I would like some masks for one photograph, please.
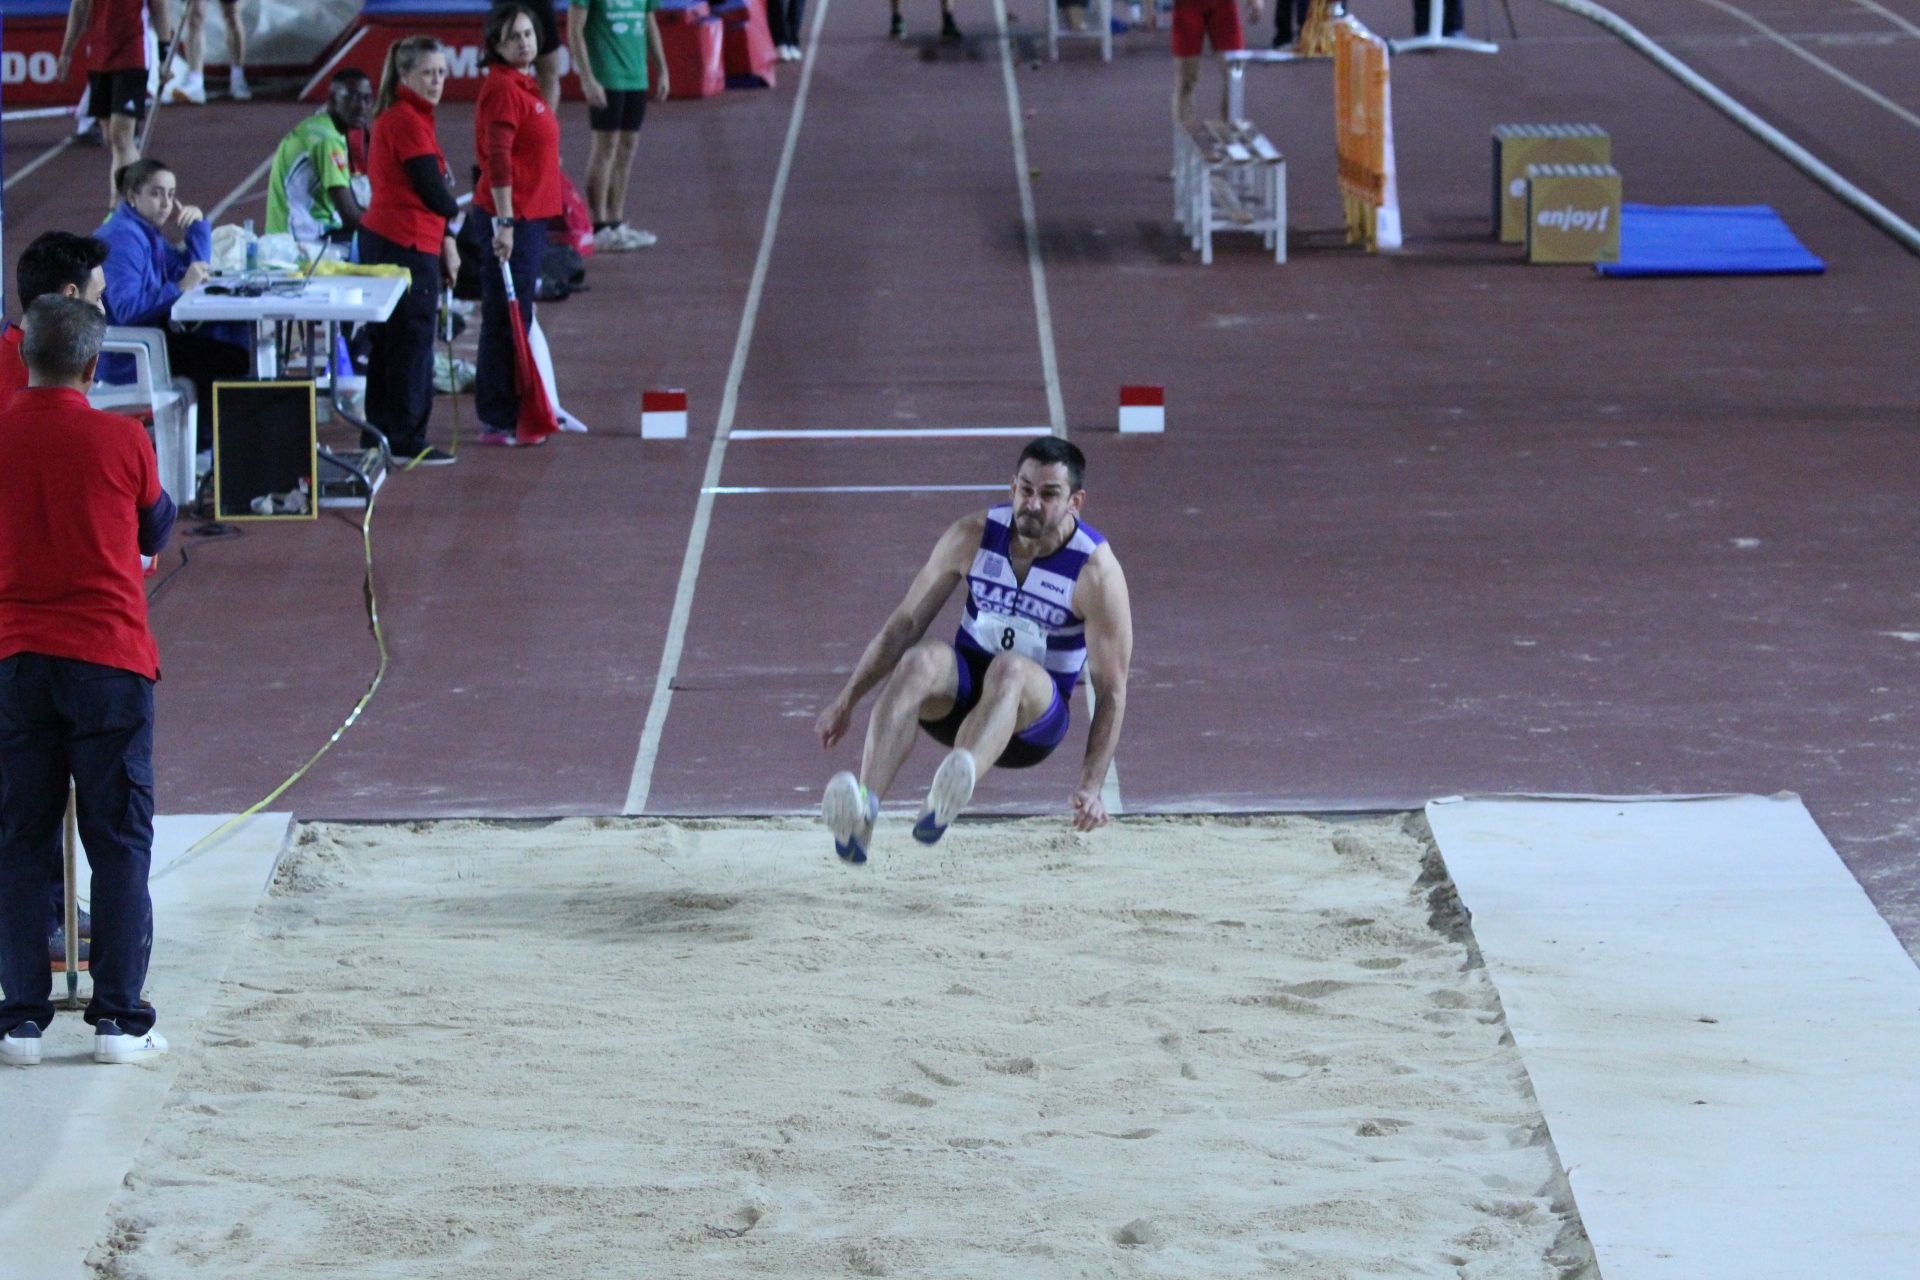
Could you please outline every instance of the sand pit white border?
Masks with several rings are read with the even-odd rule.
[[[290,827],[290,814],[263,813],[252,817],[189,856],[189,846],[227,821],[231,815],[162,816],[156,819],[152,885],[157,935],[147,991],[174,1052],[148,1065],[100,1066],[91,1062],[91,1033],[78,1012],[61,1011],[44,1038],[42,1063],[29,1068],[0,1068],[0,1153],[0,1274],[12,1280],[67,1280],[83,1276],[82,1261],[106,1228],[105,1212],[158,1116],[182,1060],[193,1052],[203,1019],[250,917],[263,896]],[[65,977],[55,975],[55,1001],[65,995]]]
[[[1913,1149],[1920,1121],[1920,974],[1796,796],[1645,799],[1494,798],[1435,800],[1426,812],[1534,1084],[1605,1280],[1801,1280],[1811,1276],[1906,1280],[1920,1257],[1920,1166]]]

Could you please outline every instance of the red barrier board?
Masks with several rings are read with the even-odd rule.
[[[703,98],[717,95],[725,90],[722,25],[720,19],[710,17],[694,23],[661,24],[660,29],[662,50],[669,72],[671,98]]]
[[[725,23],[724,68],[727,78],[755,78],[770,88],[775,82],[776,51],[771,39],[764,0],[747,0],[742,14],[740,6],[727,6],[719,13]]]
[[[50,105],[69,106],[77,102],[85,84],[85,69],[77,59],[66,82],[55,78],[57,61],[65,30],[65,17],[8,16],[5,25],[6,48],[0,55],[0,78],[7,107],[46,106]]]

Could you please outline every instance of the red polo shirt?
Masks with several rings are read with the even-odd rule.
[[[0,410],[4,409],[10,401],[14,393],[24,388],[28,380],[28,375],[21,352],[21,345],[24,335],[23,329],[9,323],[0,334]]]
[[[404,167],[407,161],[423,156],[433,156],[445,172],[445,159],[437,140],[432,104],[401,84],[393,104],[373,121],[366,168],[371,184],[370,204],[360,224],[391,242],[422,253],[439,254],[447,228],[447,219],[422,204]]]
[[[558,124],[540,93],[537,77],[497,64],[489,69],[475,107],[476,149],[482,174],[474,195],[474,204],[490,215],[497,214],[492,191],[497,186],[511,188],[515,218],[540,220],[559,216],[563,207]]]
[[[163,496],[153,449],[142,426],[132,419],[94,410],[77,389],[28,387],[17,394],[0,416],[0,659],[24,653],[83,660],[159,679],[157,648],[149,627],[139,548],[139,511],[158,504]]]

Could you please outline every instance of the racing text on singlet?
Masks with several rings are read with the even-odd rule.
[[[1008,555],[1012,534],[1012,506],[1004,504],[989,509],[980,542],[967,577],[968,590],[964,615],[955,643],[961,650],[990,657],[1003,652],[1015,652],[1043,665],[1065,700],[1086,665],[1085,625],[1073,612],[1073,595],[1080,571],[1105,538],[1083,521],[1063,547],[1031,564],[1024,581],[1017,580]]]

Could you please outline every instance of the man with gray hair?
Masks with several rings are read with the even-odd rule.
[[[148,621],[139,555],[159,553],[171,533],[176,509],[159,482],[154,451],[139,422],[90,408],[84,393],[95,373],[107,325],[97,306],[50,293],[27,308],[21,349],[30,380],[0,415],[0,779],[0,1053],[0,1063],[23,1066],[39,1062],[41,1034],[54,1015],[45,928],[50,903],[46,860],[59,843],[70,778],[76,794],[79,831],[92,869],[92,999],[83,1016],[95,1029],[93,1056],[100,1063],[137,1062],[166,1052],[166,1041],[153,1028],[156,1012],[142,997],[153,937],[148,881],[153,829],[153,684],[159,677],[157,651]]]

